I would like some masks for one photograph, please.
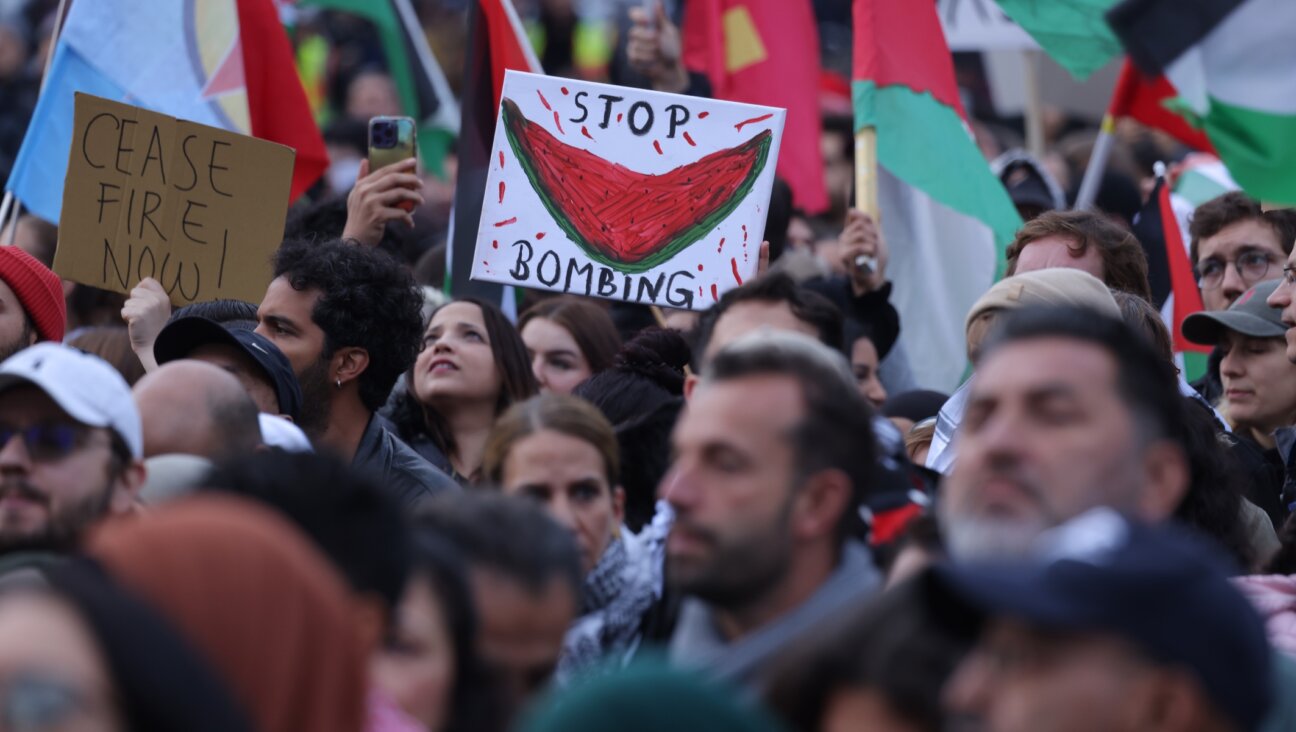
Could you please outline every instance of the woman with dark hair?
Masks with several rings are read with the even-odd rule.
[[[493,702],[494,690],[475,651],[474,640],[477,636],[477,621],[465,565],[453,545],[438,533],[424,527],[415,529],[411,537],[413,571],[394,615],[393,631],[373,666],[373,682],[428,732],[490,732],[500,727]]]
[[[683,389],[685,370],[691,356],[689,345],[678,332],[650,327],[626,343],[616,358],[614,367],[595,376],[578,386],[573,394],[587,400],[600,410],[612,425],[620,448],[621,466],[621,485],[626,491],[625,523],[636,532],[654,517],[657,487],[669,467],[671,432],[684,402]]]
[[[888,394],[878,375],[879,364],[889,351],[891,344],[876,344],[872,329],[853,319],[845,319],[843,326],[843,345],[860,393],[874,408],[880,410],[886,401]]]
[[[531,359],[532,369],[542,391],[569,394],[582,381],[611,367],[621,344],[619,334],[610,316],[604,308],[592,302],[572,296],[560,296],[539,301],[522,314],[517,326]]]
[[[406,374],[406,392],[397,396],[391,417],[399,436],[426,459],[464,485],[476,484],[480,478],[483,451],[496,418],[515,402],[534,396],[538,388],[526,356],[526,348],[515,328],[495,305],[473,298],[461,298],[441,306],[433,313],[414,367]]]
[[[486,448],[484,474],[506,494],[537,500],[556,521],[572,532],[580,551],[584,581],[581,589],[580,616],[567,634],[557,676],[565,681],[585,674],[606,662],[611,665],[626,661],[640,643],[643,620],[659,599],[665,538],[670,526],[666,514],[637,536],[623,526],[624,493],[618,482],[619,462],[617,440],[607,419],[589,403],[570,395],[544,394],[511,407],[498,421]]]

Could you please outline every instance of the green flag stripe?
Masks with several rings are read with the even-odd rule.
[[[1118,0],[997,0],[999,6],[1007,15],[1033,37],[1050,56],[1078,79],[1084,79],[1122,52],[1121,45],[1103,16]]]
[[[1211,97],[1208,114],[1201,121],[1212,143],[1235,180],[1248,194],[1265,201],[1289,206],[1296,205],[1296,176],[1291,172],[1296,164],[1296,116],[1260,111],[1223,102]]]

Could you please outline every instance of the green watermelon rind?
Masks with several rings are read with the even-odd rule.
[[[612,259],[586,241],[543,183],[515,126],[534,124],[521,115],[515,103],[506,98],[501,106],[504,127],[510,147],[543,205],[562,230],[593,260],[621,272],[635,274],[645,272],[670,260],[684,249],[702,239],[734,210],[750,192],[766,165],[773,134],[766,130],[761,133],[756,160],[732,196],[706,217],[684,229],[665,247],[634,263],[630,263]]]

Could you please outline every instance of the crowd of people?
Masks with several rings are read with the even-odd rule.
[[[174,307],[159,282],[146,278],[126,297],[61,280],[51,269],[57,230],[30,218],[0,253],[0,729],[448,732],[710,729],[751,731],[1130,730],[1245,732],[1296,727],[1296,219],[1233,191],[1197,206],[1186,235],[1204,308],[1171,333],[1154,299],[1147,249],[1130,228],[1141,201],[1138,157],[1182,155],[1148,131],[1127,131],[1095,210],[1067,211],[1069,146],[1060,144],[1041,162],[1017,152],[999,160],[1003,183],[1025,220],[1009,250],[1007,273],[964,316],[970,375],[953,394],[916,388],[898,335],[930,324],[902,321],[891,301],[888,242],[873,217],[850,208],[849,134],[824,110],[831,211],[813,215],[791,208],[787,186],[775,185],[759,274],[696,314],[526,290],[515,322],[494,302],[443,294],[445,243],[435,241],[444,190],[406,164],[347,172],[339,156],[323,187],[295,206],[260,302],[221,300]],[[688,83],[661,48],[662,27],[633,9],[623,63],[651,83]],[[338,120],[380,113],[383,73],[354,64]],[[1204,375],[1190,383],[1174,356],[1181,339],[1212,350]],[[987,157],[999,157],[994,124],[978,125]],[[301,30],[355,28],[324,14]],[[343,35],[344,61],[365,43]],[[549,54],[575,52],[551,33]],[[21,3],[38,22],[47,3]]]

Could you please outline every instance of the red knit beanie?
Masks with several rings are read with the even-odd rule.
[[[60,278],[36,259],[17,246],[0,246],[0,279],[12,289],[34,325],[40,340],[62,342],[66,324],[66,307]]]

